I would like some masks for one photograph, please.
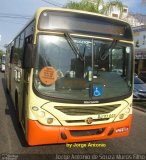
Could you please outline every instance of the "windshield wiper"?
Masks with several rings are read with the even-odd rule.
[[[84,57],[83,57],[75,43],[71,37],[69,33],[65,32],[64,35],[67,41],[71,47],[73,51],[76,55],[76,56],[80,58],[81,61],[84,61]]]
[[[103,45],[99,53],[100,57],[101,60],[105,60],[109,54],[109,49],[113,49],[117,44],[118,40],[116,40],[114,39],[109,46],[106,44]]]

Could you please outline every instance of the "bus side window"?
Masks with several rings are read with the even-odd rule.
[[[20,54],[19,51],[19,41],[20,37],[18,36],[15,40],[14,48],[14,52],[12,58],[12,63],[17,65],[18,64],[19,54]]]
[[[24,48],[24,32],[23,32],[16,38],[15,42],[15,46],[14,44],[13,50],[12,61],[11,60],[12,63],[17,65],[18,67],[22,67],[22,63]]]
[[[33,38],[33,36],[31,35],[27,37],[25,37],[24,42],[24,52],[23,52],[25,55],[26,47],[27,44],[32,44]],[[23,57],[24,59],[24,54]]]
[[[31,36],[25,37],[24,42],[23,54],[22,59],[23,60],[22,63],[23,64],[22,67],[24,64],[24,60],[26,57],[25,58],[26,54],[27,44],[32,44],[33,40],[33,35],[29,35]]]
[[[23,31],[20,36],[19,49],[19,53],[18,66],[22,66],[23,55],[24,51],[24,37],[25,35]]]
[[[11,47],[10,56],[10,63],[12,63],[12,59],[14,51],[14,46]]]

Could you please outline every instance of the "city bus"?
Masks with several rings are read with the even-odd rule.
[[[5,72],[5,57],[6,57],[4,53],[1,58],[1,71],[4,72]]]
[[[128,136],[130,132],[132,119],[133,76],[134,53],[133,44],[133,37],[131,27],[127,22],[94,13],[67,9],[43,8],[39,8],[34,17],[11,42],[7,47],[7,58],[5,75],[7,88],[14,104],[18,118],[18,120],[22,127],[27,142],[30,146],[46,144],[82,142],[99,140],[119,137],[124,136]]]

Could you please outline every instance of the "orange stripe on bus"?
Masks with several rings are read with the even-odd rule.
[[[33,146],[34,145],[49,144],[60,143],[79,142],[88,141],[105,139],[119,137],[124,136],[128,136],[131,128],[132,116],[131,114],[128,118],[122,121],[110,123],[108,124],[91,125],[89,126],[46,126],[41,124],[37,121],[32,120],[28,119],[28,133],[27,138],[28,144]],[[89,130],[98,129],[100,128],[105,128],[104,132],[100,134],[96,135],[84,136],[72,136],[70,132],[71,131],[78,131]],[[116,129],[121,128],[123,127],[127,127],[128,129],[127,131],[120,133],[116,133]],[[65,134],[67,137],[67,139],[62,139],[61,137],[61,133],[65,133]],[[108,135],[109,132],[113,127],[114,131],[112,135]]]

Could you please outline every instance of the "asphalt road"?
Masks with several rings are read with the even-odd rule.
[[[138,110],[134,109],[133,113],[134,113],[131,133],[128,137],[124,137],[115,139],[113,139],[98,141],[82,143],[87,145],[90,143],[97,144],[101,144],[104,146],[100,147],[85,147],[81,148],[76,146],[71,148],[67,147],[66,144],[59,144],[47,145],[31,147],[25,146],[25,143],[23,133],[21,129],[17,126],[15,112],[11,101],[9,96],[7,94],[4,89],[5,87],[4,74],[0,72],[0,154],[38,154],[36,155],[43,154],[96,154],[121,154],[119,153],[126,154],[146,154],[146,113]],[[55,159],[64,159],[64,157],[58,157]]]

